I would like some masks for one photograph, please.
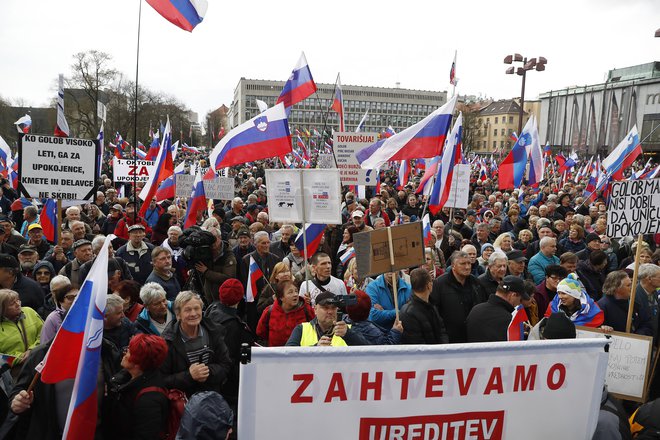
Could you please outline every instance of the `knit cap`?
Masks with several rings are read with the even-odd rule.
[[[557,291],[567,294],[577,299],[581,299],[585,292],[585,288],[575,273],[570,273],[567,277],[558,284]]]

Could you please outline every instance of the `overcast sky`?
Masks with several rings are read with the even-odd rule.
[[[528,74],[526,96],[531,99],[543,92],[569,86],[603,82],[608,69],[660,60],[660,39],[653,36],[660,25],[660,0],[605,0],[501,1],[483,0],[445,2],[412,0],[402,1],[335,0],[331,2],[256,0],[252,1],[210,0],[205,20],[190,34],[165,21],[143,0],[139,83],[175,96],[203,118],[205,113],[231,101],[239,78],[286,80],[301,51],[305,52],[316,83],[332,83],[340,71],[343,84],[392,87],[399,81],[404,89],[449,90],[448,76],[454,53],[458,49],[457,72],[459,93],[503,98],[519,96],[521,81],[517,75],[505,75],[504,56],[516,52],[530,57],[545,56],[548,60],[547,71]],[[58,72],[69,76],[73,53],[97,48],[112,55],[115,67],[134,80],[139,0],[1,0],[0,5],[0,96],[14,101],[21,98],[27,105],[44,106],[53,98]]]

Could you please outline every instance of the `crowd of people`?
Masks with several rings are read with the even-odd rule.
[[[267,161],[229,170],[236,183],[236,197],[228,202],[219,201],[196,219],[196,226],[184,230],[185,200],[151,201],[143,217],[134,198],[119,198],[117,186],[104,174],[93,202],[65,208],[57,244],[46,241],[36,205],[13,211],[4,208],[0,222],[0,352],[8,357],[0,383],[0,419],[9,438],[26,439],[60,438],[72,390],[72,381],[51,385],[39,382],[28,392],[36,367],[43,359],[107,236],[114,233],[110,253],[99,390],[98,435],[108,438],[156,438],[168,428],[168,390],[179,390],[194,402],[205,402],[218,393],[226,403],[209,423],[223,421],[211,432],[235,436],[242,344],[268,346],[331,346],[458,343],[506,341],[512,312],[521,304],[528,316],[526,335],[529,339],[575,338],[575,324],[602,329],[606,332],[626,330],[633,267],[640,263],[630,332],[657,338],[660,279],[660,235],[645,236],[637,263],[634,237],[619,239],[607,236],[606,203],[583,203],[584,182],[500,191],[495,181],[471,179],[471,198],[466,210],[444,208],[430,218],[431,229],[424,248],[425,263],[420,266],[370,277],[359,277],[353,244],[355,234],[397,224],[420,221],[427,212],[425,198],[415,193],[419,177],[396,189],[394,171],[381,171],[379,191],[370,186],[364,199],[345,188],[342,194],[342,225],[327,225],[318,249],[307,261],[294,242],[301,225],[270,222],[264,169],[272,165]],[[620,428],[605,416],[595,438],[614,439]],[[0,206],[10,207],[18,195],[3,180]],[[253,291],[250,262],[257,264],[260,274]],[[614,401],[605,391],[605,403]]]

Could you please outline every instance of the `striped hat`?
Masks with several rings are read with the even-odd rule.
[[[585,288],[575,273],[570,273],[566,278],[559,283],[557,288],[557,292],[561,292],[569,295],[577,299],[580,299],[584,296]]]

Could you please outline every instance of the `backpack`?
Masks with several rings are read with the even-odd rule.
[[[143,395],[150,392],[157,392],[165,396],[169,402],[169,408],[165,431],[160,434],[160,439],[174,439],[179,429],[181,419],[183,415],[185,407],[188,401],[185,393],[177,389],[167,389],[154,386],[150,386],[140,390],[136,396],[134,401],[136,401]]]

